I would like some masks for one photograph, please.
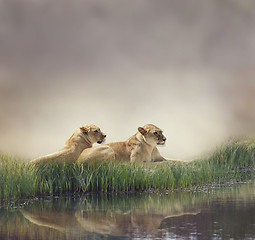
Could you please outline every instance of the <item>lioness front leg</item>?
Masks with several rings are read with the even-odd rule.
[[[151,161],[154,162],[159,162],[168,161],[168,160],[161,156],[157,148],[155,147],[152,152],[151,157]]]
[[[156,147],[153,149],[152,156],[152,162],[174,162],[187,163],[188,161],[177,159],[170,159],[162,157],[159,152],[157,148]]]

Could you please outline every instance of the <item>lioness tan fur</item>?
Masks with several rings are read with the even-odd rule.
[[[164,161],[168,160],[161,156],[156,146],[165,144],[166,138],[163,134],[161,129],[152,124],[148,124],[143,127],[139,127],[137,133],[124,142],[118,142],[106,144],[102,146],[99,146],[88,149],[83,150],[77,161],[81,163],[95,161],[104,161],[111,160],[115,161],[136,162],[151,162]]]
[[[106,136],[100,129],[100,128],[94,125],[88,125],[88,124],[83,126],[76,130],[72,136],[66,141],[64,148],[60,150],[55,153],[40,157],[33,160],[30,163],[34,164],[44,162],[44,163],[54,160],[52,161],[61,162],[75,162],[83,150],[87,148],[91,148],[93,144],[93,143],[98,142],[96,143],[101,143],[105,140]]]

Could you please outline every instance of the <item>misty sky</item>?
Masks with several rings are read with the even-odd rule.
[[[163,0],[159,1],[147,0],[132,1],[118,0],[98,1],[40,0],[0,0],[0,151],[21,155],[29,159],[53,152],[63,147],[66,140],[80,126],[87,123],[97,124],[107,135],[107,142],[126,140],[137,131],[137,127],[150,123],[162,128],[167,138],[166,146],[159,149],[164,157],[189,159],[211,149],[230,136],[254,133],[255,111],[254,107],[255,73],[254,67],[255,59],[255,2],[251,0],[242,1],[238,0]]]

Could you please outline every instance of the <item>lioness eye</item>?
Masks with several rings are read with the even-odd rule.
[[[96,133],[99,131],[97,130],[93,131]]]
[[[153,132],[155,133],[153,134],[157,136],[159,134],[157,132]]]

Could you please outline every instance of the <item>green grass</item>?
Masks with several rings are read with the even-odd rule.
[[[177,163],[170,162],[155,164],[121,163],[81,164],[49,164],[33,167],[18,158],[4,154],[0,155],[0,200],[6,200],[39,196],[81,192],[119,192],[154,190],[162,190],[166,189],[171,190],[182,188],[191,188],[217,182],[238,181],[245,181],[254,178],[255,156],[255,140],[254,138],[227,141],[219,147],[210,155],[194,160],[189,163]]]

